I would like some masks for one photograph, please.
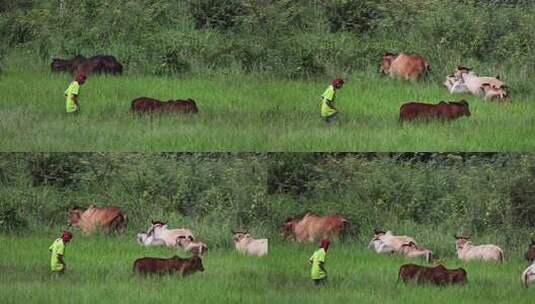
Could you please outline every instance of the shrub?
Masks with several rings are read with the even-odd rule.
[[[243,12],[243,8],[239,0],[189,0],[189,9],[194,21],[195,27],[196,29],[211,28],[215,28],[225,30],[233,27],[237,24],[237,19]]]

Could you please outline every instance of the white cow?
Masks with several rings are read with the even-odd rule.
[[[535,282],[535,262],[534,262],[524,271],[522,275],[522,280],[523,284],[526,288],[530,287],[528,286],[534,282]]]
[[[258,256],[262,256],[267,255],[268,251],[268,239],[254,239],[246,232],[233,232],[234,234],[233,238],[235,245],[236,250],[241,253],[244,253],[249,255]]]
[[[503,262],[504,258],[503,250],[500,247],[490,244],[474,246],[468,237],[460,236],[461,237],[455,236],[456,240],[456,246],[458,258],[463,261],[477,260],[488,261]]]
[[[370,241],[368,248],[372,248],[376,251],[375,252],[380,254],[387,253],[395,253],[396,251],[394,248],[386,244],[383,240],[378,239],[374,239]]]
[[[406,236],[399,236],[393,235],[392,231],[387,231],[385,232],[376,230],[373,238],[372,241],[376,240],[380,240],[384,242],[387,246],[391,247],[396,251],[394,252],[399,252],[401,248],[404,244],[408,244],[411,242],[415,244],[416,244],[416,242],[413,238]]]
[[[199,240],[194,240],[190,237],[180,236],[177,239],[177,245],[185,251],[188,252],[192,253],[194,255],[202,257],[208,250],[208,248],[206,244]]]
[[[507,98],[507,87],[504,82],[495,77],[478,76],[469,68],[458,66],[454,74],[446,77],[444,84],[452,94],[455,93],[460,93],[469,92],[476,96],[483,97],[487,100],[498,99],[503,99]]]
[[[147,233],[143,232],[137,234],[137,240],[139,244],[147,246],[164,246],[166,245],[164,241],[160,239],[155,238],[154,235],[150,235]]]
[[[177,239],[181,236],[193,240],[195,239],[191,231],[191,230],[185,228],[175,229],[168,229],[168,224],[163,222],[157,221],[153,221],[151,227],[148,229],[147,234],[152,235],[156,238],[164,241],[166,246],[170,247],[174,247],[178,246]]]

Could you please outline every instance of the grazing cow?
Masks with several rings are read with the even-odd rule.
[[[123,66],[114,56],[106,55],[96,55],[84,61],[77,66],[77,72],[86,74],[84,75],[97,74],[122,74],[123,70]]]
[[[340,237],[349,225],[349,221],[342,217],[337,215],[321,216],[309,213],[307,213],[301,220],[288,218],[282,228],[284,237],[288,239],[290,234],[293,234],[298,242],[312,242],[319,239],[331,239],[334,237]]]
[[[398,275],[398,281],[401,280],[406,283],[409,282],[415,282],[419,284],[423,284],[428,283],[440,286],[451,284],[464,284],[467,280],[467,272],[462,268],[450,270],[441,265],[433,267],[420,266],[415,264],[405,264],[400,267]]]
[[[66,59],[54,58],[52,59],[51,68],[52,72],[68,72],[73,73],[78,70],[78,66],[86,61],[85,57],[81,55],[77,55],[71,59]]]
[[[396,251],[394,248],[386,244],[383,240],[379,239],[372,239],[369,244],[368,248],[372,248],[376,251],[375,252],[380,254],[387,253],[395,253]]]
[[[194,240],[192,236],[186,237],[182,235],[178,237],[176,242],[177,242],[178,247],[182,248],[184,251],[192,253],[193,255],[200,256],[202,257],[208,250],[208,248],[206,244],[199,240]]]
[[[181,100],[174,100],[162,101],[148,97],[141,97],[134,99],[131,103],[131,111],[135,113],[177,113],[198,113],[198,109],[196,104],[193,99]]]
[[[380,70],[384,75],[388,75],[392,77],[399,77],[406,80],[418,80],[422,79],[426,76],[430,69],[430,67],[426,59],[420,56],[416,55],[408,55],[401,52],[399,55],[391,53],[387,53],[383,55],[380,64]]]
[[[530,262],[534,262],[535,260],[535,240],[531,240],[531,244],[529,245],[528,250],[525,254],[525,259]]]
[[[534,262],[526,269],[525,270],[522,275],[522,280],[524,287],[528,288],[531,283],[535,282],[535,262]]]
[[[399,253],[406,257],[410,258],[419,257],[424,257],[427,263],[429,263],[434,259],[432,251],[429,250],[422,247],[417,246],[414,242],[410,242],[402,245],[399,251]]]
[[[428,104],[416,102],[411,102],[403,104],[400,108],[400,112],[399,121],[401,122],[417,120],[427,121],[434,120],[453,120],[463,116],[471,116],[468,103],[464,100],[456,102],[441,102],[437,104]]]
[[[445,77],[447,78],[443,84],[448,90],[450,94],[459,93],[465,93],[470,92],[470,91],[462,79],[463,78],[457,77],[454,75],[449,75]]]
[[[396,252],[400,252],[401,249],[404,244],[408,244],[411,243],[416,244],[416,242],[413,238],[406,236],[400,236],[392,235],[394,234],[390,231],[385,231],[387,232],[376,230],[374,230],[374,236],[372,240],[372,242],[378,240],[382,241],[386,245],[393,249]]]
[[[154,235],[149,235],[148,233],[142,232],[137,234],[137,240],[139,244],[147,246],[164,246],[166,245],[164,240],[160,239],[154,237]]]
[[[503,262],[504,258],[503,251],[500,247],[490,244],[474,246],[468,237],[462,236],[455,236],[456,240],[456,246],[458,258],[464,261],[477,260],[488,261]]]
[[[159,275],[178,273],[185,277],[198,271],[203,272],[204,268],[200,257],[196,256],[187,259],[181,258],[176,255],[168,259],[162,258],[146,257],[138,259],[134,262],[133,269],[134,272],[138,272],[144,274],[161,274]]]
[[[453,79],[448,75],[446,82],[451,79],[452,83],[450,89],[450,93],[461,92],[469,92],[476,96],[483,97],[487,100],[505,100],[508,95],[507,91],[508,89],[504,82],[500,80],[498,76],[494,77],[484,77],[476,75],[471,69],[459,66],[453,75]]]
[[[127,222],[127,217],[119,207],[97,207],[94,205],[90,205],[88,209],[85,210],[77,207],[70,210],[69,213],[68,220],[69,224],[82,230],[84,233],[89,234],[93,233],[98,230],[101,230],[106,233],[110,233],[114,231],[124,232]]]
[[[250,255],[255,256],[263,256],[268,254],[268,239],[254,239],[246,232],[233,232],[233,238],[235,245],[236,251]]]
[[[160,221],[152,221],[152,226],[148,229],[147,234],[152,236],[157,239],[160,239],[164,241],[166,246],[170,247],[174,247],[178,246],[177,239],[181,237],[187,238],[191,240],[196,240],[192,233],[190,229],[183,228],[177,229],[168,229],[168,224]]]

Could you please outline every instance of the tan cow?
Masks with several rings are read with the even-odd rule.
[[[407,244],[403,244],[399,251],[400,254],[408,258],[424,257],[426,261],[426,262],[430,263],[431,262],[433,258],[433,254],[431,250],[421,247],[417,246],[414,242],[410,242]]]
[[[503,250],[499,247],[495,245],[490,244],[474,246],[470,240],[469,242],[469,237],[461,236],[455,236],[456,240],[456,247],[458,258],[463,261],[477,260],[488,261],[503,262],[504,258]]]
[[[194,240],[192,236],[187,237],[183,235],[182,235],[177,238],[177,245],[185,251],[197,256],[203,257],[206,252],[208,251],[208,248],[206,244],[199,240]]]
[[[164,222],[158,221],[152,221],[152,225],[148,229],[147,233],[150,237],[152,235],[154,238],[159,239],[164,241],[166,246],[170,247],[174,247],[178,246],[177,241],[179,237],[187,238],[191,240],[195,240],[191,230],[186,228],[174,229],[168,229],[168,224]]]
[[[263,256],[268,254],[268,239],[254,239],[246,232],[233,232],[233,239],[235,244],[235,248],[237,252],[243,253],[254,256]]]
[[[321,239],[326,239],[339,238],[349,225],[349,221],[341,216],[335,215],[323,216],[319,216],[308,212],[302,219],[287,219],[286,223],[283,224],[283,235],[287,238],[289,238],[290,234],[293,234],[298,242],[312,242]]]
[[[374,236],[372,240],[372,242],[376,240],[380,240],[384,242],[384,244],[392,248],[393,248],[394,251],[399,253],[403,245],[412,243],[412,244],[416,245],[416,241],[412,238],[407,236],[400,236],[392,235],[394,234],[390,231],[385,231],[387,232],[376,230],[374,232]]]
[[[127,218],[120,208],[116,207],[97,207],[94,205],[90,205],[88,209],[77,208],[79,207],[74,208],[69,211],[68,220],[69,224],[80,229],[86,234],[90,234],[100,230],[106,233],[110,233],[114,231],[123,233],[127,223]]]
[[[426,76],[430,69],[430,67],[426,59],[421,56],[417,55],[408,55],[403,53],[397,54],[389,53],[383,54],[380,64],[380,70],[384,75],[388,75],[392,77],[397,77],[401,78],[405,80],[421,80]]]

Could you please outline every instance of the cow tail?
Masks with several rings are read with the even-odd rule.
[[[529,275],[529,271],[526,271],[524,275],[523,276],[523,284],[525,288],[528,288],[529,287],[528,282]]]
[[[397,282],[399,283],[401,278],[401,274],[403,267],[400,267],[399,271],[398,272],[398,277]]]
[[[504,262],[504,258],[503,253],[500,249],[499,254],[499,260],[502,264]]]

